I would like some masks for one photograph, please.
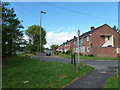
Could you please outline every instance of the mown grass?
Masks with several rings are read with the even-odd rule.
[[[108,57],[93,57],[82,55],[80,55],[80,59],[86,59],[99,60],[116,60],[120,59],[120,58],[116,58]],[[66,58],[71,58],[71,55],[69,54],[65,54],[59,53],[58,56]],[[76,58],[78,57],[77,53],[76,56],[75,54]]]
[[[103,90],[105,90],[107,88],[111,88],[111,90],[113,90],[113,88],[119,88],[120,90],[119,84],[120,86],[120,83],[119,78],[118,80],[116,76],[114,76],[110,77],[105,83],[104,88]]]
[[[2,87],[5,88],[61,88],[72,81],[76,78],[82,76],[88,72],[89,71],[93,69],[92,67],[86,65],[82,65],[80,69],[82,70],[78,71],[76,67],[75,67],[71,64],[62,63],[54,62],[49,62],[37,60],[34,60],[24,56],[14,56],[12,57],[11,57],[3,59],[3,66],[2,71],[3,69],[2,76]]]

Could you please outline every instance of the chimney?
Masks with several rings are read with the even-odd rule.
[[[96,29],[92,26],[91,29],[92,30]]]
[[[77,36],[74,36],[74,40],[76,37]]]

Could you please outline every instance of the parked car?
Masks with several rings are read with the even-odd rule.
[[[51,50],[46,50],[46,56],[51,56]]]

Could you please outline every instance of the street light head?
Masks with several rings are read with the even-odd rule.
[[[46,14],[46,12],[42,11],[40,12]]]

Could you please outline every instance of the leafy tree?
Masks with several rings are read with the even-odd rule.
[[[55,50],[55,52],[58,47],[58,45],[54,45],[54,44],[50,46],[52,50]]]
[[[21,44],[19,43],[23,40],[22,37],[23,39],[23,35],[22,31],[19,30],[24,27],[21,25],[21,22],[18,18],[14,11],[14,8],[10,8],[9,5],[11,4],[7,2],[3,2],[2,5],[2,51],[3,51],[2,53],[3,57],[6,56],[10,56],[14,54],[15,56],[16,52],[16,48]]]
[[[120,35],[120,29],[115,26],[117,25],[114,25],[113,27],[114,31],[115,29],[117,33],[118,32]]]
[[[27,49],[31,51],[29,52],[33,52],[40,51],[40,26],[36,25],[31,25],[33,26],[28,27],[27,31],[26,29],[26,34],[29,38],[29,44],[27,45]],[[44,50],[44,46],[42,46],[46,44],[46,31],[43,29],[45,28],[41,28],[41,46],[42,52]]]

